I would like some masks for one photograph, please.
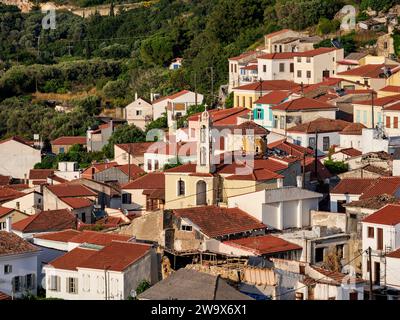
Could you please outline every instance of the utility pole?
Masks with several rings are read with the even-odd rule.
[[[39,58],[40,56],[40,34],[37,38],[37,54]]]
[[[373,292],[372,275],[372,258],[371,260],[372,250],[370,246],[368,249],[368,257],[369,275],[369,289],[370,293],[369,296],[369,300],[373,300]]]
[[[317,163],[318,159],[318,147],[317,149],[318,143],[318,128],[316,128],[315,133],[315,138],[314,155],[314,165],[315,175],[318,180],[318,167]]]
[[[305,165],[306,157],[306,152],[304,152],[303,155],[303,161],[302,176],[302,187],[304,190],[305,186],[305,167],[306,163]]]
[[[374,121],[375,123],[374,118],[374,92],[372,89],[371,96],[371,109],[372,115],[371,113],[372,119],[371,117],[372,121],[372,127],[370,128],[374,129],[375,126]]]
[[[108,290],[107,287],[107,269],[108,268],[104,267],[104,272],[105,288],[105,300],[108,300],[108,296],[107,291]]]
[[[132,145],[130,142],[128,145],[128,182],[131,182],[131,154]]]
[[[211,106],[213,106],[214,102],[214,76],[213,67],[210,67],[211,73]]]
[[[197,75],[195,71],[194,73],[194,83],[195,99],[195,105],[197,109],[198,102],[197,87]]]

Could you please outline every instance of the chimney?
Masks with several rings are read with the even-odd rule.
[[[11,216],[8,216],[6,219],[6,227],[5,231],[10,232],[11,232],[12,228],[12,220]]]
[[[300,175],[296,177],[297,185],[298,188],[302,188],[303,186],[303,177]]]
[[[135,92],[135,102],[138,98],[138,94],[139,93]]]
[[[283,186],[283,179],[282,178],[278,178],[277,181],[277,188],[282,188]]]

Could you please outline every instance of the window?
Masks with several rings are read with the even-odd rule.
[[[364,84],[368,86],[369,84],[369,82],[366,78],[364,81]]]
[[[131,204],[131,194],[129,193],[123,193],[122,196],[122,203],[125,204]]]
[[[330,141],[329,137],[323,137],[323,151],[328,151],[330,147]]]
[[[29,274],[25,276],[25,285],[26,289],[34,289],[35,285],[34,279],[35,275],[33,274]]]
[[[127,153],[122,153],[122,158],[123,160],[127,160]]]
[[[333,56],[332,61],[335,62],[335,57],[334,58]]]
[[[297,62],[301,63],[302,62],[301,57],[297,57]]]
[[[302,71],[301,70],[297,70],[297,77],[300,78],[302,77]]]
[[[0,222],[0,230],[6,229],[6,222]]]
[[[60,278],[59,276],[51,275],[49,279],[49,288],[47,288],[51,291],[60,291]]]
[[[191,137],[193,137],[194,139],[195,135],[196,130],[193,128],[191,128]]]
[[[242,100],[242,107],[246,107],[245,97],[243,95]]]
[[[363,122],[366,126],[367,122],[367,111],[363,111]]]
[[[206,141],[206,127],[204,125],[201,127],[200,134],[200,141],[201,143],[205,143]]]
[[[306,58],[306,63],[311,63],[311,58],[309,57]]]
[[[236,100],[236,107],[239,107],[239,98],[237,95]]]
[[[156,160],[154,162],[154,170],[158,170],[159,168],[159,162],[160,161]]]
[[[393,128],[396,128],[397,130],[398,126],[398,117],[394,117],[393,124]]]
[[[387,115],[386,120],[386,128],[390,128],[391,126],[390,116],[389,118]]]
[[[200,164],[201,166],[205,166],[207,163],[207,150],[204,146],[200,148]]]
[[[59,153],[64,153],[65,151],[64,147],[60,147],[59,149]]]
[[[293,73],[294,71],[294,63],[290,63],[290,73]]]
[[[186,225],[182,225],[181,228],[181,230],[191,232],[192,230],[192,226]]]
[[[307,71],[307,78],[309,78],[310,80],[311,76],[311,71]]]
[[[8,274],[12,273],[12,265],[4,265],[4,274]]]
[[[372,227],[368,227],[367,232],[368,234],[368,238],[374,238],[374,228]]]
[[[383,229],[381,228],[377,228],[377,250],[383,250]]]
[[[233,73],[233,64],[229,65],[231,66],[230,70],[231,68],[231,73]]]
[[[152,161],[153,160],[149,159],[147,161],[147,169],[148,171],[152,171]]]
[[[316,143],[315,137],[310,137],[309,140],[309,147],[313,149],[315,148],[315,141]]]
[[[258,119],[262,120],[263,116],[263,110],[261,109],[256,109],[256,119]]]
[[[387,49],[388,47],[388,43],[386,42],[384,42],[384,49]]]
[[[279,66],[279,72],[285,72],[285,64],[284,63],[280,63]]]
[[[267,66],[265,65],[263,65],[263,72],[266,73],[267,71]]]
[[[275,115],[273,119],[273,127],[276,129],[278,125],[278,116]]]
[[[136,110],[136,116],[141,116],[142,114],[142,110]]]
[[[284,116],[280,116],[280,129],[284,129],[285,127],[285,117]]]
[[[66,279],[67,283],[67,292],[71,294],[76,294],[78,293],[77,282],[78,284],[78,279],[76,278],[71,278],[69,277]]]
[[[21,291],[21,277],[17,276],[12,279],[12,290],[13,292],[17,292]]]
[[[178,193],[178,196],[184,196],[185,194],[185,183],[184,181],[180,179],[179,181],[178,179],[178,186],[177,184],[178,191],[177,189]]]
[[[237,73],[237,65],[235,63],[234,68],[234,72]]]
[[[356,122],[360,123],[361,119],[361,114],[360,110],[356,110]]]
[[[253,99],[251,96],[249,99],[250,105],[249,103],[250,107],[251,108],[252,108],[253,100]]]

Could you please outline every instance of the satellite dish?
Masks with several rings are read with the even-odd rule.
[[[130,296],[133,298],[136,298],[137,297],[137,293],[136,290],[132,289],[130,292]]]
[[[340,49],[342,48],[342,45],[339,40],[335,39],[334,39],[330,41],[332,42],[331,43],[335,48]]]

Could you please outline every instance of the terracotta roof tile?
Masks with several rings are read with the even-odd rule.
[[[375,179],[348,178],[345,178],[340,181],[330,192],[332,194],[351,194],[360,195],[370,187],[372,186],[375,181]]]
[[[287,90],[287,91],[295,89],[300,87],[300,85],[292,81],[284,80],[265,80],[267,81],[258,82],[254,82],[250,84],[243,85],[235,88],[233,88],[239,90],[254,91],[264,91],[283,90]]]
[[[400,205],[398,204],[389,204],[372,214],[363,219],[362,222],[378,224],[387,225],[396,225],[400,223]]]
[[[35,252],[40,250],[35,246],[24,240],[20,237],[13,233],[8,232],[4,231],[0,231],[0,256],[4,255],[23,254],[21,253]]]
[[[386,66],[387,67],[388,67],[392,70],[398,67],[397,65],[374,64],[373,64],[368,64],[353,69],[338,73],[339,76],[355,76],[360,77],[375,78],[379,78],[382,73],[383,75],[383,71],[382,68]]]
[[[338,50],[338,49],[332,47],[326,48],[328,47],[321,47],[319,48],[303,52],[296,52],[295,55],[297,57],[313,57],[319,55],[324,54]]]
[[[3,185],[7,185],[11,182],[12,178],[13,177],[9,176],[0,175],[0,186]]]
[[[57,269],[66,270],[77,270],[77,267],[97,253],[97,250],[78,247],[74,249],[50,262],[49,265]]]
[[[263,104],[276,105],[281,103],[289,97],[291,93],[287,91],[282,91],[276,90],[278,91],[273,91],[263,96],[254,102],[256,104]]]
[[[58,210],[54,210],[42,211],[41,212],[24,219],[12,224],[12,229],[18,231],[25,233],[35,233],[44,232],[59,231],[69,229],[76,229],[77,223],[77,219],[69,210],[65,209]]]
[[[89,207],[93,205],[94,204],[91,200],[84,198],[68,197],[64,197],[60,199],[73,209],[76,209]]]
[[[311,133],[315,133],[318,130],[319,133],[330,132],[340,132],[349,125],[349,122],[341,120],[322,118],[318,118],[318,119],[308,122],[297,125],[286,130],[289,132]]]
[[[337,107],[328,103],[304,97],[296,99],[294,99],[275,106],[270,107],[273,110],[280,110],[290,112],[290,111],[317,110],[333,109],[337,109]]]
[[[15,199],[25,195],[26,194],[17,190],[12,189],[9,185],[5,186],[0,187],[0,201],[3,202]]]
[[[377,195],[384,194],[394,195],[400,188],[400,177],[381,177],[379,178],[374,180],[374,182],[368,189],[364,190],[364,191],[360,197],[360,199],[364,199],[372,197]]]
[[[122,189],[128,189],[126,190],[135,189],[165,189],[165,177],[163,172],[152,172],[140,177],[133,181],[122,186]]]
[[[400,95],[391,95],[393,96],[388,96],[374,99],[374,106],[378,106],[382,107],[396,103],[400,102]],[[369,100],[359,101],[353,102],[353,104],[360,105],[366,105],[370,106],[372,102],[372,99],[367,99]]]
[[[200,207],[196,207],[181,209],[176,209],[172,211],[175,216],[188,219],[198,226],[203,233],[210,237],[218,237],[231,234],[240,233],[257,229],[264,229],[268,227],[266,226],[245,212],[237,208],[225,208],[214,206],[202,206]]]
[[[400,259],[400,249],[398,249],[394,251],[389,253],[390,254],[386,254],[386,257],[393,258],[395,258]]]
[[[65,183],[63,184],[52,185],[46,186],[46,188],[58,197],[62,198],[63,197],[78,197],[91,196],[95,196],[98,194],[85,186],[81,184],[75,184]]]
[[[138,143],[120,144],[116,144],[116,146],[120,148],[126,152],[129,152],[129,147],[130,149],[130,154],[134,156],[143,156],[145,152],[146,153],[148,149],[154,142],[136,142]]]
[[[400,93],[400,86],[389,85],[385,87],[380,89],[379,91],[390,92],[395,92]]]
[[[271,235],[266,235],[262,236],[243,238],[235,240],[225,241],[224,243],[228,245],[240,248],[251,251],[258,255],[264,255],[295,250],[301,250],[302,247],[275,236]]]
[[[54,232],[51,232],[43,234],[34,235],[34,239],[35,238],[46,240],[62,242],[70,242],[68,241],[77,235],[81,233],[80,231],[72,229],[68,229],[66,230]]]
[[[86,136],[62,136],[64,137],[60,137],[52,141],[51,142],[52,145],[72,145],[77,144],[86,145]]]
[[[362,155],[362,152],[356,149],[352,148],[345,148],[340,150],[336,152],[335,153],[335,154],[340,153],[342,153],[351,157],[359,156]]]
[[[385,194],[381,194],[370,198],[366,198],[361,200],[351,202],[343,205],[346,207],[356,207],[372,209],[379,209],[383,207],[388,204],[400,204],[400,200],[395,197],[391,195]]]
[[[98,245],[104,245],[102,246],[109,244],[113,241],[127,241],[131,239],[133,237],[124,235],[109,233],[99,232],[87,230],[84,230],[73,237],[69,239],[69,242],[83,244],[81,243],[86,243]]]
[[[3,292],[0,291],[0,301],[11,300],[12,300],[12,297],[8,295]]]
[[[29,173],[29,179],[32,180],[45,180],[54,173],[55,170],[53,169],[31,169]]]
[[[287,29],[283,29],[281,30],[267,34],[267,35],[264,36],[269,39],[282,34],[288,32],[292,30]]]
[[[284,52],[280,53],[271,53],[262,55],[258,57],[258,59],[275,60],[292,59],[294,58],[295,54],[294,52]]]
[[[131,164],[130,167],[130,174],[131,178],[136,179],[136,178],[141,176],[141,175],[145,174],[145,171],[141,168],[138,166],[134,164]],[[118,169],[127,175],[129,174],[129,166],[127,163],[126,165],[122,165],[117,167],[117,169]]]
[[[6,216],[10,213],[14,211],[16,209],[8,208],[0,206],[0,218],[2,218]]]
[[[360,123],[351,123],[342,130],[339,134],[344,135],[362,135],[362,129],[366,128],[365,125],[364,125]]]

